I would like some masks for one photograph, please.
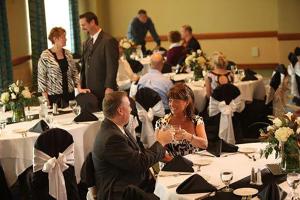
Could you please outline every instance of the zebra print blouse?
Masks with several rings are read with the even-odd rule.
[[[60,67],[54,56],[50,51],[49,49],[43,51],[39,60],[38,65],[38,91],[41,92],[47,92],[49,96],[50,95],[61,94],[63,93],[62,82],[62,75]],[[70,51],[64,49],[65,56],[67,60],[69,65],[67,74],[68,82],[68,92],[73,92],[75,87],[79,84],[79,75],[75,65],[75,63],[72,56]]]

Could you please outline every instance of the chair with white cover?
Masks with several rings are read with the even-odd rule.
[[[293,97],[293,102],[297,104],[299,107],[300,103],[300,62],[299,62],[296,54],[294,53],[290,53],[288,56],[290,63],[288,66],[288,74],[290,75],[291,79],[290,84],[291,82],[291,93]]]
[[[209,115],[210,119],[213,123],[212,125],[216,127],[215,133],[207,133],[210,134],[215,134],[219,135],[215,138],[219,138],[231,144],[235,144],[237,142],[242,139],[242,133],[240,123],[239,115],[243,110],[245,106],[245,102],[241,99],[240,90],[235,86],[231,84],[225,84],[221,85],[214,90],[210,98],[208,110]]]
[[[75,173],[74,168],[74,143],[72,135],[66,131],[58,128],[54,128],[47,131],[41,134],[37,139],[35,143],[34,150],[33,166],[32,187],[32,194],[34,200],[54,200],[52,199],[61,200],[78,200],[80,199],[76,181]]]
[[[271,105],[273,109],[273,115],[278,116],[284,114],[286,111],[286,96],[285,94],[287,89],[287,83],[286,78],[288,74],[288,72],[286,68],[283,64],[279,64],[276,68],[272,74],[270,81],[270,85],[269,90],[267,93],[266,101],[266,105]]]
[[[85,160],[81,169],[80,178],[81,176],[81,183],[83,183],[84,184],[86,189],[87,189],[86,199],[89,200],[96,200],[97,198],[97,194],[95,177],[95,173],[94,166],[92,158],[92,152],[90,152],[87,156]]]
[[[155,122],[160,118],[164,116],[165,114],[163,103],[158,93],[152,89],[147,87],[142,87],[144,88],[139,88],[137,92],[135,97],[137,110],[139,119],[142,123],[141,134],[141,141],[144,145],[145,147],[149,147],[156,141],[154,131]]]

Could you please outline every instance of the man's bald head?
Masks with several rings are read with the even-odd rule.
[[[158,53],[154,53],[151,57],[151,68],[154,69],[161,71],[162,71],[164,63],[163,61],[163,57],[162,55]]]

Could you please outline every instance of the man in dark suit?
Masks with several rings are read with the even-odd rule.
[[[83,31],[87,32],[91,36],[84,42],[83,47],[82,64],[81,77],[82,87],[90,89],[93,94],[98,98],[99,107],[101,108],[101,104],[105,94],[109,93],[117,89],[116,77],[117,75],[119,54],[118,45],[118,41],[108,34],[103,31],[99,26],[97,17],[94,13],[90,12],[86,12],[80,16],[80,25]]]
[[[92,155],[94,165],[97,190],[97,200],[114,200],[121,199],[123,192],[127,185],[135,185],[145,190],[146,186],[149,187],[150,177],[149,168],[159,161],[163,159],[165,155],[165,151],[164,146],[172,141],[172,133],[165,131],[159,131],[157,134],[157,141],[148,149],[141,150],[136,141],[124,127],[128,123],[131,110],[130,103],[126,93],[121,91],[117,91],[106,95],[103,101],[103,110],[105,118],[95,140]]]
[[[142,9],[138,11],[138,14],[131,22],[128,29],[128,38],[134,41],[135,44],[143,46],[142,47],[143,54],[144,53],[146,53],[146,40],[145,40],[148,30],[156,43],[157,44],[156,49],[159,49],[161,41],[156,31],[154,24],[151,19],[152,18],[148,17],[147,12],[144,10]]]

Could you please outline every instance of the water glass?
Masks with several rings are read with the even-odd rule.
[[[4,118],[0,119],[0,137],[2,135],[6,126],[7,121],[5,120],[7,119],[2,119]]]
[[[46,116],[46,118],[45,118],[47,123],[49,126],[49,128],[53,128],[53,125],[54,117],[52,113],[48,113]]]
[[[291,186],[291,193],[289,195],[289,199],[296,200],[300,200],[299,192],[298,194],[296,191],[297,188],[300,184],[300,174],[298,173],[292,172],[294,173],[288,173],[287,176],[287,182],[289,186],[290,188]]]
[[[229,187],[230,183],[233,179],[233,172],[230,170],[222,170],[220,174],[221,179],[224,184],[225,184],[225,188],[222,189],[223,192],[232,192],[233,190],[233,189]]]
[[[5,105],[1,104],[0,105],[0,136],[3,132],[3,131],[5,128],[7,121],[6,117],[5,116]]]
[[[74,110],[77,105],[77,104],[76,100],[70,100],[69,102],[69,106],[72,110],[74,113]]]
[[[76,106],[73,110],[74,113],[77,117],[81,112],[81,107],[80,106]]]

